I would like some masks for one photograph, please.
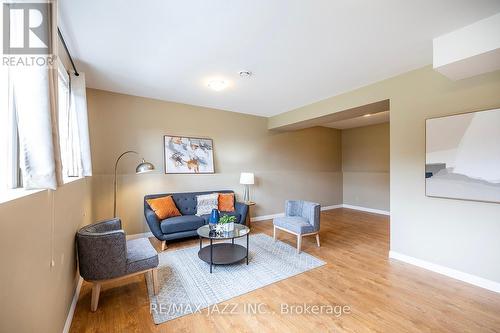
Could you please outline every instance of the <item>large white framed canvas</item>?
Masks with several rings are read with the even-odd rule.
[[[214,173],[213,144],[212,139],[191,137],[174,136],[164,135],[164,155],[165,173],[170,174],[199,174]]]
[[[426,196],[500,203],[500,108],[429,119],[426,120],[426,165],[425,170]]]

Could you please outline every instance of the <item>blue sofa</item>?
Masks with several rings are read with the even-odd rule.
[[[166,241],[188,237],[197,236],[196,230],[201,226],[208,223],[209,215],[196,216],[197,206],[197,200],[196,196],[199,195],[214,193],[234,193],[233,191],[227,190],[219,191],[195,192],[189,193],[170,193],[147,195],[144,198],[144,212],[146,220],[153,235],[162,242],[162,249]],[[174,201],[182,216],[168,218],[160,221],[155,213],[150,207],[146,200],[166,196],[171,194]],[[243,203],[235,202],[235,212],[221,212],[220,216],[229,215],[237,216],[237,223],[245,224],[249,207]]]

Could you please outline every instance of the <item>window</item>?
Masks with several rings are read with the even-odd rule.
[[[0,192],[4,192],[10,189],[22,188],[22,175],[20,165],[20,160],[18,126],[12,85],[9,79],[9,68],[5,66],[0,66]],[[72,115],[70,108],[70,82],[69,77],[62,64],[58,65],[58,90],[57,94],[58,100],[58,110],[57,114],[59,137],[60,156],[62,168],[62,176],[64,183],[81,176],[81,162],[77,121],[76,117]]]
[[[22,178],[25,182],[25,188],[34,190],[50,188],[55,189],[57,186],[54,166],[61,171],[62,178],[65,183],[91,174],[90,147],[88,140],[88,125],[85,94],[85,80],[83,74],[71,80],[63,65],[59,61],[56,80],[51,80],[51,73],[39,68],[31,70],[18,70],[0,65],[0,202],[19,196],[9,189],[23,188]],[[53,142],[53,123],[57,124],[58,142]],[[51,89],[55,89],[54,94],[47,94]],[[55,101],[58,109],[53,109]],[[21,169],[27,173],[22,175]],[[76,88],[72,91],[72,84]],[[52,84],[58,85],[52,88]],[[56,147],[50,146],[55,143]]]

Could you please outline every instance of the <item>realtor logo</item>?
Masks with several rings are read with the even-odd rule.
[[[3,53],[13,55],[29,54],[48,55],[53,53],[53,37],[52,39],[54,21],[53,17],[54,11],[52,2],[37,3],[15,2],[3,3]]]

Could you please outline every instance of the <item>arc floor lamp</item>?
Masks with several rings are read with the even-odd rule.
[[[124,155],[131,153],[139,155],[139,153],[135,151],[131,150],[130,151],[126,151],[120,155],[117,159],[115,163],[114,172],[114,194],[113,213],[113,217],[116,217],[117,197],[117,170],[119,162]],[[136,174],[141,174],[153,171],[155,168],[153,164],[149,162],[145,161],[144,157],[142,160],[137,166],[136,169]]]

